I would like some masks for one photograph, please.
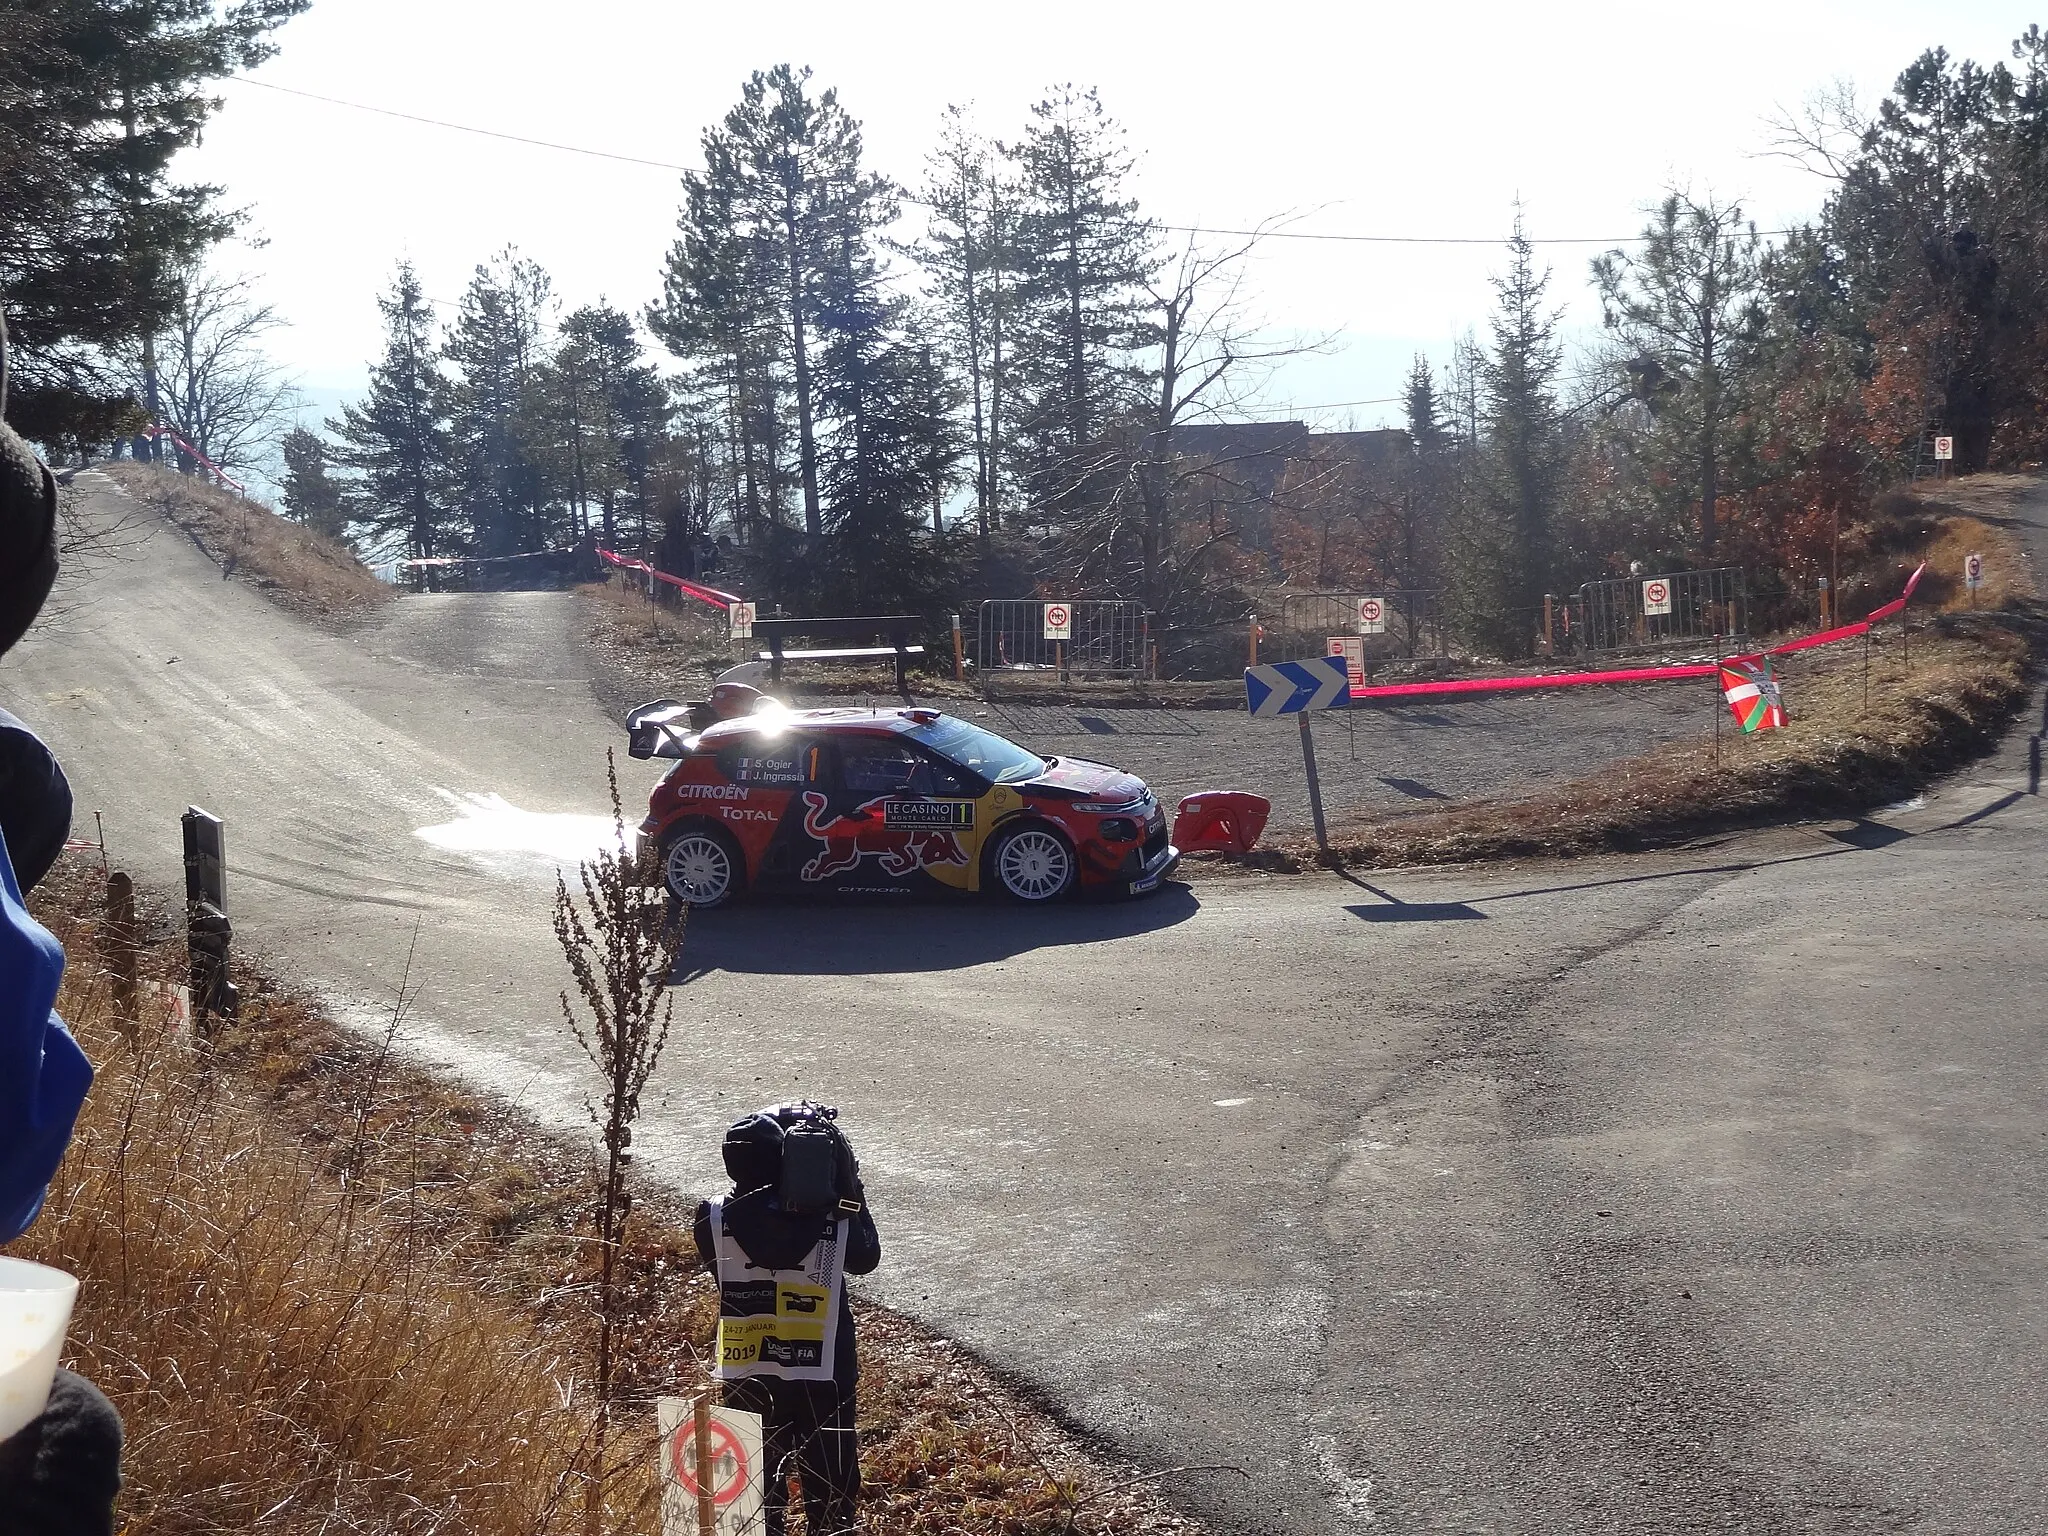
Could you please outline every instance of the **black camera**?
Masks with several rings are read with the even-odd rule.
[[[859,1166],[846,1137],[837,1124],[837,1107],[806,1100],[777,1106],[767,1112],[784,1128],[778,1196],[783,1209],[792,1215],[856,1215],[863,1207]]]

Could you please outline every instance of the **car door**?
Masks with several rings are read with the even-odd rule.
[[[836,784],[829,792],[804,795],[810,812],[804,827],[819,850],[804,865],[803,879],[814,886],[849,892],[909,892],[933,883],[965,890],[975,845],[977,785],[963,771],[897,736],[854,734],[835,742]]]

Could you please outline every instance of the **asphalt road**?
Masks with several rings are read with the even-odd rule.
[[[2048,824],[2028,773],[2028,733],[2048,727],[2038,698],[2026,731],[1923,803],[1861,823],[1782,829],[1676,855],[1345,881],[1331,877],[1210,879],[1134,905],[1061,909],[748,907],[698,920],[643,1152],[685,1188],[712,1183],[717,1130],[736,1111],[801,1091],[840,1102],[867,1164],[887,1250],[867,1293],[919,1315],[1045,1392],[1078,1423],[1156,1465],[1235,1463],[1253,1474],[1186,1473],[1169,1486],[1223,1531],[2037,1531],[2048,1528],[2047,1072],[2041,1047]],[[302,627],[165,535],[138,557],[96,565],[73,612],[0,663],[0,700],[50,733],[121,862],[164,887],[177,879],[176,812],[196,800],[228,815],[237,928],[366,1021],[388,1007],[409,949],[424,986],[411,1043],[563,1125],[581,1124],[579,1059],[552,1015],[562,972],[545,925],[554,862],[588,840],[610,728],[590,698],[561,597],[508,595],[405,600],[377,627],[340,639]],[[629,820],[652,774],[625,765]],[[1470,760],[1498,749],[1468,726]]]

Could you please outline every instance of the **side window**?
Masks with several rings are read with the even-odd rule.
[[[782,737],[774,741],[746,740],[722,748],[716,757],[720,774],[733,783],[773,789],[795,789],[815,777],[810,766],[816,751],[806,741]]]
[[[941,763],[910,746],[895,741],[851,741],[842,751],[841,775],[848,793],[863,799],[887,795],[935,798],[972,798],[974,791],[966,776],[951,765]]]

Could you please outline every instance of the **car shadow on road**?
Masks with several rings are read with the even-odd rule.
[[[1200,901],[1187,885],[1172,881],[1152,895],[1127,901],[1066,903],[1046,908],[1026,908],[981,901],[931,901],[892,907],[808,901],[755,901],[726,910],[692,914],[676,979],[679,984],[708,973],[803,975],[862,975],[939,971],[965,968],[1049,947],[1096,944],[1157,932],[1189,920],[1199,911]]]

